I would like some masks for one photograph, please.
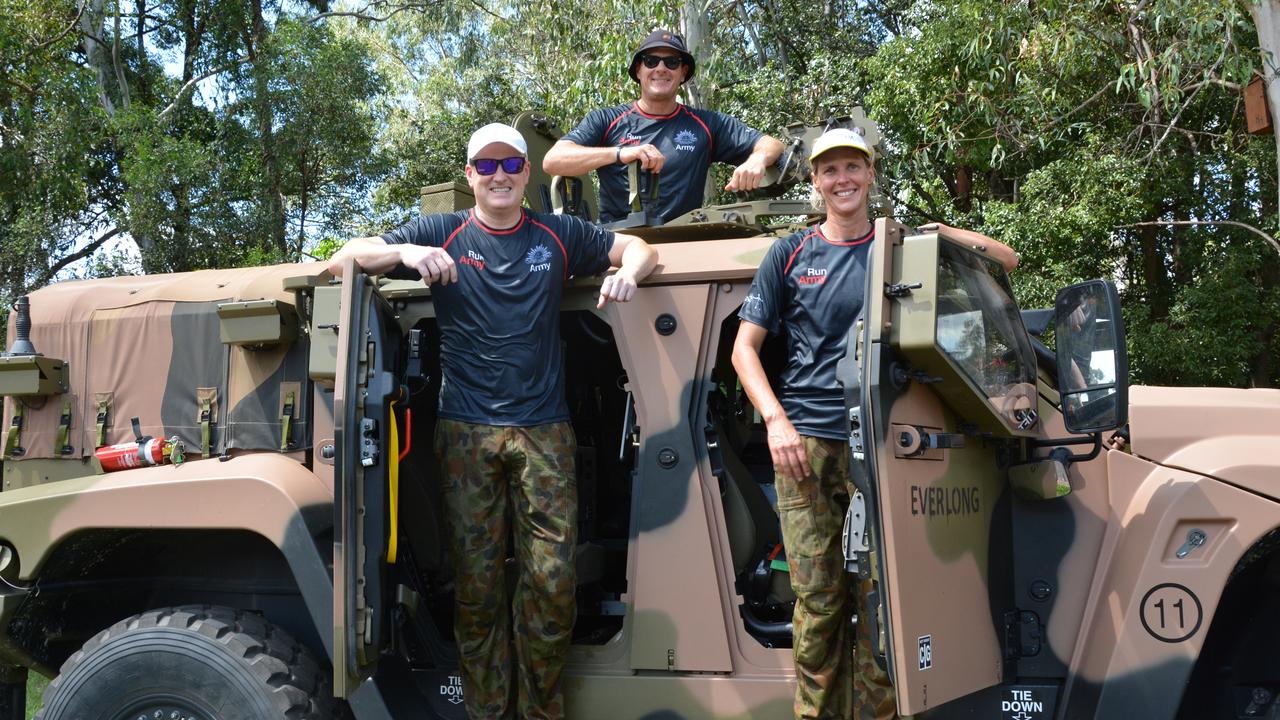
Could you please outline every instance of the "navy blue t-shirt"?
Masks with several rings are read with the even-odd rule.
[[[407,243],[445,248],[457,266],[458,281],[447,285],[436,283],[431,286],[441,337],[442,384],[438,416],[478,424],[525,427],[569,420],[564,391],[559,326],[562,288],[570,276],[598,274],[610,266],[608,255],[615,239],[614,234],[573,216],[539,214],[525,209],[517,226],[506,229],[487,228],[471,211],[422,216],[382,236],[387,244]]]
[[[591,112],[581,123],[562,138],[587,147],[617,147],[652,144],[663,153],[665,160],[660,176],[658,204],[655,210],[664,222],[702,206],[708,169],[712,161],[739,165],[748,158],[762,133],[733,118],[714,111],[690,108],[682,104],[669,115],[657,116],[644,113],[635,102]],[[629,190],[626,164],[613,163],[597,169],[600,187],[600,221],[611,222],[625,218],[631,212],[627,201]],[[647,190],[643,178],[641,192]]]
[[[738,317],[775,333],[786,331],[787,362],[781,376],[780,401],[789,420],[802,435],[842,440],[847,438],[842,390],[837,380],[836,365],[845,354],[848,331],[859,315],[864,301],[867,258],[874,232],[849,241],[829,240],[817,226],[790,235],[772,245],[760,266]]]

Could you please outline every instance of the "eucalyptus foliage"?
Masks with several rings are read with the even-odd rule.
[[[1280,255],[1275,251],[1278,153],[1274,137],[1245,134],[1241,88],[1270,58],[1253,25],[1262,5],[1238,0],[1021,0],[1017,2],[910,0],[564,0],[21,0],[0,0],[0,266],[4,299],[66,272],[168,271],[326,256],[346,237],[379,232],[414,215],[420,187],[461,180],[465,140],[474,127],[536,109],[568,129],[594,108],[635,100],[637,89],[625,72],[635,44],[653,27],[687,32],[699,62],[685,101],[733,114],[770,133],[796,121],[816,123],[863,105],[887,138],[878,177],[897,214],[908,223],[939,220],[980,230],[1013,245],[1023,258],[1013,280],[1024,306],[1047,306],[1058,286],[1099,275],[1117,281],[1126,304],[1134,381],[1181,384],[1273,385],[1280,380]]]

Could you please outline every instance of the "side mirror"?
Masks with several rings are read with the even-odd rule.
[[[1103,432],[1120,427],[1127,422],[1128,369],[1124,326],[1116,287],[1108,281],[1092,280],[1059,290],[1055,305],[1058,383],[1065,426],[1068,431],[1079,434]]]

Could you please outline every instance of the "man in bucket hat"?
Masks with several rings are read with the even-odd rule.
[[[640,98],[635,102],[593,111],[546,154],[542,168],[552,175],[574,176],[597,170],[600,183],[600,221],[611,222],[625,218],[629,214],[627,164],[639,161],[641,169],[661,176],[657,206],[652,209],[664,222],[702,206],[708,168],[712,162],[726,162],[737,166],[725,190],[746,191],[759,187],[767,167],[775,162],[783,150],[781,142],[721,113],[688,107],[676,99],[681,86],[695,74],[696,63],[680,35],[662,29],[653,31],[633,54],[628,74],[640,87]]]

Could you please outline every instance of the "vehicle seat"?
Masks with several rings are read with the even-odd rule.
[[[756,561],[763,552],[781,541],[777,515],[769,499],[739,456],[736,448],[741,447],[746,431],[735,427],[732,421],[726,423],[717,419],[714,424],[718,442],[724,481],[723,502],[726,526],[735,576],[739,575]]]

